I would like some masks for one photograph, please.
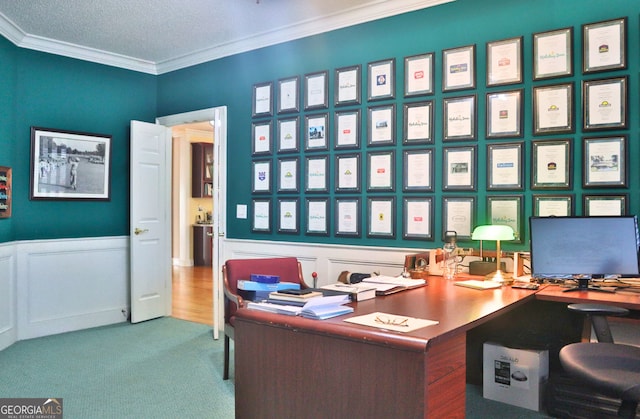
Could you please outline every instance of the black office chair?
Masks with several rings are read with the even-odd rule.
[[[569,375],[590,387],[595,391],[622,401],[618,411],[618,417],[635,418],[637,406],[640,399],[640,347],[614,343],[606,316],[624,316],[628,314],[628,309],[598,304],[572,304],[568,306],[570,310],[587,315],[590,320],[597,338],[597,343],[584,342],[570,344],[562,348],[559,354],[561,365]]]

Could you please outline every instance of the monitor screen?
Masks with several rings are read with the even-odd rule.
[[[565,278],[575,275],[584,275],[596,278],[611,275],[628,276],[638,276],[639,272],[638,253],[640,244],[636,216],[595,216],[591,217],[530,217],[530,241],[532,278]]]

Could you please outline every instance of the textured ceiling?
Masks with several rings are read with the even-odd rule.
[[[389,16],[432,6],[455,0],[95,0],[0,0],[0,33],[18,46],[155,74],[166,72],[237,53]]]

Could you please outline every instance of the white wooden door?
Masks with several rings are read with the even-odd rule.
[[[226,107],[215,108],[214,127],[214,152],[213,193],[214,222],[213,229],[213,255],[212,259],[213,275],[213,285],[212,289],[213,293],[213,338],[218,340],[220,327],[222,326],[223,310],[221,266],[224,262],[224,238],[226,234],[226,140],[227,136],[226,125]]]
[[[135,323],[171,314],[171,253],[170,218],[171,130],[164,126],[137,121],[131,121],[130,156],[130,277],[131,321]]]

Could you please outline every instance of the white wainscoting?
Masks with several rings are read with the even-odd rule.
[[[16,265],[15,246],[11,243],[0,245],[0,351],[14,343],[17,339],[16,314]]]

